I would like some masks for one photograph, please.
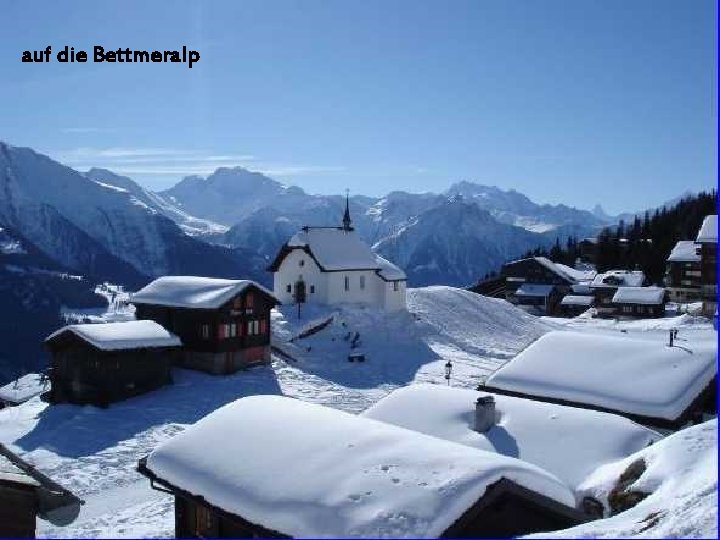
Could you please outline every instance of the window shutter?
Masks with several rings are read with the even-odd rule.
[[[267,320],[265,319],[261,319],[260,322],[260,334],[264,335],[267,331]]]

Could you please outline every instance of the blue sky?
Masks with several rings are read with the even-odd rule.
[[[591,207],[598,202],[612,212],[650,207],[684,192],[715,186],[717,166],[716,105],[716,10],[714,1],[613,0],[397,1],[288,0],[273,2],[4,2],[0,50],[0,140],[34,148],[79,169],[100,165],[128,175],[155,190],[170,186],[186,174],[207,174],[218,166],[242,165],[318,193],[352,192],[379,195],[392,190],[443,191],[454,181],[467,180],[517,189],[537,201]],[[185,45],[201,52],[201,61],[191,69],[182,64],[22,64],[21,51],[43,49],[49,44],[54,53],[66,45],[91,51],[93,47],[172,50]]]

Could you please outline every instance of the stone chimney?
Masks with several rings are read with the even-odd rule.
[[[480,433],[486,433],[495,423],[495,401],[493,396],[489,395],[479,397],[476,402],[475,417],[475,423],[474,430]]]

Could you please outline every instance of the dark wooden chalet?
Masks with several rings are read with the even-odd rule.
[[[558,310],[559,314],[565,317],[575,317],[585,312],[593,306],[594,302],[594,296],[569,294],[562,298]]]
[[[709,317],[714,316],[717,312],[717,219],[717,215],[708,215],[704,220],[696,240],[700,244],[701,264],[701,293],[703,304],[703,314]]]
[[[174,358],[179,354],[181,343],[179,339],[159,325],[151,321],[130,321],[118,323],[68,325],[50,335],[44,343],[51,354],[49,365],[50,389],[45,398],[52,403],[66,402],[101,406],[149,391],[171,382],[171,368]]]
[[[701,297],[702,282],[701,277],[701,262],[700,245],[692,241],[679,241],[673,249],[667,259],[664,281],[670,301],[682,303],[698,301]]]
[[[405,535],[452,537],[506,537],[570,527],[587,519],[574,505],[574,494],[552,476],[524,462],[475,449],[341,411],[280,396],[255,396],[241,399],[215,412],[139,461],[138,471],[150,479],[153,488],[175,496],[175,533],[177,538],[222,537],[345,537],[362,535],[362,530],[375,537],[392,537],[396,524],[371,509],[387,507],[406,517]],[[463,509],[457,508],[443,486],[457,476],[478,493],[478,500],[466,501]],[[533,489],[508,479],[499,471],[508,466],[524,470]],[[312,452],[328,461],[327,466],[317,460],[310,464],[298,458],[297,451]],[[416,508],[419,497],[438,512],[434,517]],[[256,469],[282,462],[284,473],[279,475]],[[411,482],[404,481],[402,497],[390,487],[401,482],[400,478],[412,478]],[[236,497],[226,488],[229,478],[237,488]],[[257,415],[263,414],[267,425],[257,426]],[[221,445],[205,444],[219,439],[227,442]],[[333,437],[332,451],[328,452],[328,436]],[[453,460],[455,465],[447,469],[444,459]],[[186,467],[193,467],[194,475],[185,475]],[[424,515],[421,520],[414,520],[416,511]],[[442,509],[453,508],[452,515]],[[198,452],[204,457],[198,464]],[[486,484],[488,476],[496,479]]]
[[[557,312],[561,300],[571,289],[576,282],[574,278],[568,275],[550,260],[544,257],[532,257],[514,261],[504,264],[501,270],[501,276],[505,279],[506,289],[506,299],[512,303],[540,313],[552,314]]]
[[[521,535],[568,528],[585,521],[589,518],[579,510],[569,507],[507,479],[503,478],[487,488],[485,494],[466,510],[464,514],[447,528],[440,537],[445,538],[509,538]],[[147,467],[145,457],[139,462],[138,471],[150,479],[153,489],[174,495],[175,521],[175,538],[292,538],[292,536],[247,520],[240,516],[209,503],[205,499],[162,480]]]
[[[69,524],[77,517],[82,501],[58,484],[51,480],[0,443],[0,538],[35,538],[37,515],[59,526]]]
[[[190,276],[165,276],[154,281],[133,295],[130,301],[136,306],[136,318],[153,320],[180,337],[184,346],[179,363],[185,367],[217,374],[232,373],[240,369],[269,361],[271,340],[270,323],[270,311],[278,302],[269,290],[252,281],[219,279]]]
[[[666,292],[664,288],[658,287],[619,287],[611,300],[615,310],[615,316],[619,318],[654,318],[663,317],[665,313],[665,304]]]

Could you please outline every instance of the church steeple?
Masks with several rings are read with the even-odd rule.
[[[342,230],[346,231],[352,231],[355,229],[352,227],[349,206],[349,190],[346,189],[346,206],[342,222],[343,223]]]

